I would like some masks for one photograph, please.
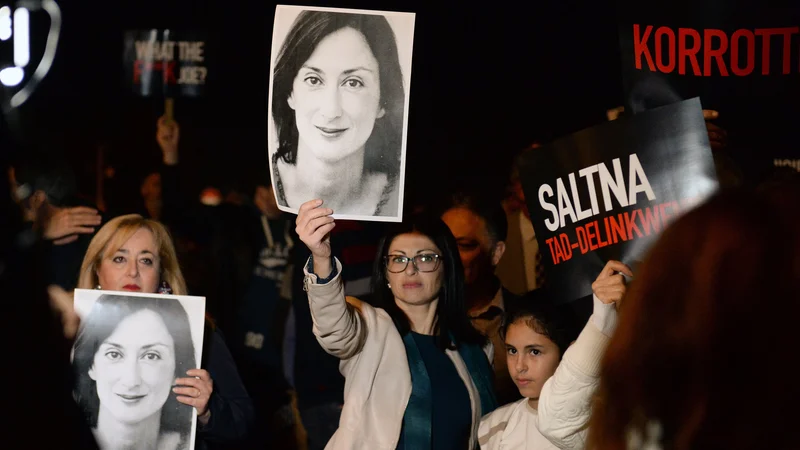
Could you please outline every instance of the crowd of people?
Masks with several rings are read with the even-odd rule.
[[[161,117],[155,133],[164,161],[143,183],[159,178],[160,189],[142,188],[142,213],[115,216],[78,202],[68,169],[47,162],[18,159],[8,170],[11,191],[4,254],[3,281],[10,289],[25,281],[36,287],[20,315],[47,340],[47,372],[59,374],[58,388],[39,402],[69,412],[68,440],[78,446],[109,448],[108,439],[151,443],[140,448],[185,448],[190,430],[171,429],[143,408],[140,421],[114,416],[113,399],[103,392],[118,382],[93,359],[110,339],[136,345],[137,319],[165,313],[165,305],[145,302],[121,311],[112,324],[81,323],[72,306],[71,291],[76,288],[200,295],[208,300],[201,364],[159,366],[149,383],[162,400],[151,409],[197,414],[196,448],[571,448],[790,448],[789,417],[779,414],[742,415],[743,403],[765,413],[799,394],[787,374],[741,358],[748,355],[760,361],[779,361],[780,343],[791,337],[796,282],[800,279],[800,238],[795,219],[800,192],[796,173],[777,177],[754,188],[728,188],[670,225],[636,273],[619,261],[609,261],[592,285],[591,297],[560,305],[547,285],[533,233],[518,175],[512,172],[505,201],[459,191],[413,209],[400,224],[336,221],[322,198],[304,203],[295,217],[278,210],[268,173],[248,191],[228,189],[222,202],[209,204],[180,196],[179,124]],[[162,353],[189,354],[180,330],[165,319],[146,333],[170,343]],[[158,375],[170,382],[158,389]]]
[[[311,153],[326,164],[340,156],[319,151],[294,120],[301,114],[333,124],[348,111],[335,97],[319,117],[295,89],[301,65],[319,55],[316,49],[340,41],[361,49],[372,74],[382,71],[369,30],[387,23],[326,22],[324,14],[309,14],[299,21],[315,39],[280,58],[283,77],[276,102],[290,120],[281,124],[281,149],[273,158],[274,170],[244,168],[235,181],[197,195],[185,195],[179,125],[171,116],[158,118],[155,137],[163,162],[141,181],[141,205],[92,205],[82,200],[71,171],[52,160],[20,156],[8,165],[8,183],[3,185],[1,288],[25,299],[7,303],[20,334],[8,337],[13,352],[12,433],[39,447],[166,449],[202,448],[359,449],[795,449],[794,416],[784,412],[800,394],[789,370],[767,364],[788,360],[800,273],[800,181],[793,171],[752,186],[723,186],[720,192],[670,225],[637,269],[609,259],[590,286],[592,294],[564,304],[550,287],[520,179],[519,159],[511,169],[505,198],[488,198],[479,182],[473,192],[432,192],[423,204],[405,204],[402,223],[343,221],[333,215],[356,211],[350,201],[361,196],[377,216],[398,208],[400,164],[364,150],[378,119],[399,121],[402,87],[389,100],[382,95],[393,83],[385,77],[367,95],[369,125],[343,153],[357,156],[360,177],[327,174],[341,181],[338,197],[325,199],[296,164]],[[126,292],[206,297],[202,348],[194,348],[187,313],[162,297],[142,297],[139,302],[122,301]],[[74,289],[113,291],[98,298],[95,308],[113,311],[112,318],[78,317],[73,302]],[[704,111],[713,152],[724,155],[727,142],[714,111]],[[347,134],[351,127],[314,124],[329,142]],[[33,420],[49,420],[45,436],[22,433]],[[196,417],[196,429],[173,426],[178,417]],[[279,203],[299,209],[295,216],[278,209]],[[298,198],[282,188],[309,188]],[[370,84],[356,79],[353,90]],[[519,153],[538,151],[539,142]]]

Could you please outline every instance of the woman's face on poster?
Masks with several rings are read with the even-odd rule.
[[[294,110],[299,136],[299,146],[309,150],[318,160],[334,162],[361,150],[372,133],[376,121],[386,113],[380,105],[380,86],[379,65],[362,33],[352,28],[346,27],[332,33],[322,39],[308,60],[304,63],[294,79],[292,92],[288,100],[289,106]]]
[[[175,376],[175,344],[161,316],[152,310],[141,310],[129,316],[119,323],[114,332],[99,346],[88,374],[95,382],[101,410],[106,410],[111,416],[124,423],[137,423],[159,412],[170,394]]]

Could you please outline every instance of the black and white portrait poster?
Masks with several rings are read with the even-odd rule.
[[[196,424],[196,413],[193,407],[179,402],[173,390],[177,379],[186,377],[186,371],[200,368],[205,316],[205,297],[200,297],[76,289],[74,306],[82,322],[72,350],[72,364],[75,377],[74,396],[101,448],[134,448],[193,449]]]
[[[268,104],[268,151],[273,187],[280,210],[296,213],[302,203],[319,198],[334,211],[334,218],[394,222],[402,220],[409,95],[415,14],[409,13],[277,5],[272,42]]]
[[[699,99],[694,98],[601,124],[555,141],[524,156],[520,168],[521,179],[532,222],[552,292],[564,303],[591,295],[591,285],[609,260],[619,260],[634,269],[666,226],[689,209],[706,199],[718,189],[714,165]]]

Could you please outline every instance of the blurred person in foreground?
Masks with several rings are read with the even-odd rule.
[[[800,312],[797,289],[800,284],[800,228],[797,224],[797,209],[800,204],[800,186],[796,178],[766,185],[755,193],[735,190],[718,195],[672,224],[648,255],[627,295],[615,336],[611,339],[601,372],[601,381],[590,427],[588,448],[600,450],[611,449],[715,450],[766,449],[776,450],[797,448],[796,415],[789,412],[800,400],[800,386],[788,365],[793,358],[794,329]]]

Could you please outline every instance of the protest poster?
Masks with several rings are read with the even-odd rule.
[[[208,69],[205,38],[202,33],[196,31],[152,30],[132,30],[125,33],[123,58],[126,83],[136,95],[147,97],[153,96],[174,97],[198,97],[204,94],[208,77]]]
[[[715,154],[719,167],[747,185],[770,177],[777,167],[789,167],[800,171],[800,133],[797,126],[800,117],[800,3],[759,1],[723,2],[714,0],[635,2],[631,0],[618,0],[621,57],[626,109],[635,113],[699,95],[704,109],[718,110],[720,119],[713,121],[727,132],[727,148]]]
[[[526,201],[546,272],[549,287],[560,302],[567,302],[591,295],[591,285],[608,260],[618,260],[634,268],[667,225],[677,217],[715,192],[718,186],[699,99],[694,98],[618,119],[578,132],[526,153],[521,159],[520,174]]]
[[[268,102],[268,155],[276,201],[281,210],[296,214],[301,204],[312,199],[322,199],[334,212],[333,218],[373,221],[402,221],[409,97],[415,14],[409,13],[277,5],[273,31]]]
[[[173,390],[176,379],[187,377],[187,370],[200,368],[205,320],[205,297],[96,290],[76,289],[74,306],[81,322],[72,350],[72,365],[75,376],[74,397],[92,430],[101,449],[132,444],[115,439],[126,439],[140,431],[141,441],[132,446],[139,448],[164,448],[193,449],[197,415],[194,407],[179,402]],[[147,429],[158,430],[157,436],[142,431]]]

